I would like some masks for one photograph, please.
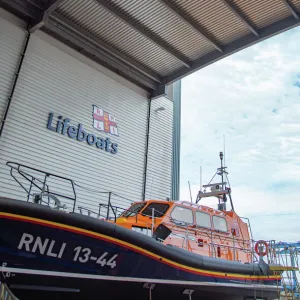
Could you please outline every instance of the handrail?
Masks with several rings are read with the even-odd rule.
[[[27,195],[27,201],[29,201],[29,196],[35,196],[35,201],[40,202],[44,194],[48,194],[48,205],[50,205],[50,199],[49,195],[53,195],[74,201],[73,202],[73,212],[75,211],[76,203],[76,193],[74,183],[74,181],[69,178],[58,175],[48,172],[35,168],[24,165],[16,162],[9,161],[5,163],[10,169],[10,173],[17,183],[26,191]],[[50,192],[49,184],[47,184],[47,178],[54,177],[69,182],[72,188],[73,194],[74,196],[72,197],[54,192]],[[28,190],[16,177],[13,173],[13,171],[17,171],[23,178],[31,183]],[[30,174],[29,175],[27,171],[20,169],[23,168],[36,172],[43,174],[44,178],[43,181]],[[41,191],[39,199],[36,195],[32,195],[31,192],[33,186],[37,188],[37,189]],[[42,187],[37,184],[38,181],[42,186]]]
[[[91,217],[92,214],[96,214],[98,216],[95,218],[99,218],[100,217],[99,213],[95,212],[94,211],[87,208],[85,207],[79,206],[77,207],[80,213],[80,214],[84,214],[81,212],[85,211],[87,212],[89,217]]]
[[[192,224],[184,224],[182,222],[171,217],[169,217],[169,221],[176,224],[177,228],[185,230],[185,235],[181,236],[177,234],[173,231],[172,234],[179,236],[183,239],[182,248],[184,248],[185,241],[186,243],[185,249],[187,245],[189,238],[190,233],[196,230],[203,234],[207,234],[208,237],[211,242],[206,244],[211,246],[212,251],[212,255],[216,254],[215,246],[225,247],[229,249],[234,249],[243,251],[247,253],[252,253],[251,240],[245,240],[244,237],[240,238],[234,238],[236,245],[232,246],[233,245],[228,245],[221,243],[217,243],[213,241],[213,237],[216,238],[220,238],[224,241],[233,241],[233,237],[227,236],[220,235],[217,231],[212,231],[211,229],[207,229],[201,228]],[[153,216],[143,214],[142,212],[138,212],[131,210],[127,208],[123,208],[118,206],[114,206],[110,203],[108,204],[99,204],[100,207],[106,207],[111,206],[113,213],[117,210],[126,211],[134,213],[136,218],[140,215],[141,216],[147,216],[151,217]],[[149,224],[139,219],[139,222],[144,222],[146,226],[149,230]],[[158,211],[153,208],[157,213],[162,215],[164,214]],[[116,213],[115,215],[115,223],[116,221]],[[159,218],[158,216],[154,218]],[[209,237],[208,230],[210,234]],[[245,246],[241,246],[241,244]]]
[[[123,213],[128,211],[129,212],[133,213],[136,217],[139,215],[143,216],[147,216],[152,217],[152,214],[151,216],[147,214],[143,214],[142,212],[137,212],[133,210],[131,210],[127,208],[119,207],[121,206],[112,205],[110,200],[110,202],[109,204],[105,204],[101,203],[99,205],[99,211],[101,211],[101,208],[104,207],[110,207],[112,210],[115,216],[115,223],[116,221],[117,210],[123,210]],[[153,207],[154,212],[155,212],[162,215],[163,216],[164,214],[157,210],[156,211]],[[154,215],[154,218],[161,218],[159,217],[155,217]],[[116,212],[115,210],[116,208]]]
[[[18,299],[11,291],[5,283],[0,282],[0,300],[18,300]]]

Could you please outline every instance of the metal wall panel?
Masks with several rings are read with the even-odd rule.
[[[222,44],[227,44],[239,38],[248,34],[249,32],[248,28],[227,8],[223,1],[207,1],[203,0],[195,1],[188,1],[174,0],[174,3],[177,8],[189,14],[196,22],[202,26],[218,41]],[[203,56],[206,52],[202,51],[198,53],[198,57]]]
[[[290,3],[291,5],[292,3],[293,8],[296,9],[297,13],[299,13],[300,11],[300,1],[298,0],[291,0]]]
[[[113,0],[112,3],[117,6],[125,10],[128,14],[133,16],[139,20],[147,28],[154,32],[190,59],[195,59],[199,57],[199,52],[202,55],[211,51],[215,50],[213,46],[200,35],[194,28],[187,24],[170,9],[165,6],[161,1],[151,1],[137,0],[133,1],[123,0]]]
[[[183,64],[170,54],[123,22],[105,9],[95,1],[91,0],[77,0],[76,3],[72,0],[66,0],[58,7],[57,11],[59,14],[83,28],[96,37],[101,39],[121,52],[132,57],[137,61],[142,62],[146,66],[162,75],[165,75],[172,71],[181,68]]]
[[[7,160],[15,161],[54,173],[71,178],[82,187],[77,187],[78,205],[97,210],[99,202],[106,203],[109,195],[101,193],[110,191],[116,193],[112,197],[113,204],[128,207],[128,201],[124,199],[137,200],[142,200],[144,161],[146,138],[148,99],[45,41],[38,36],[32,35],[29,43],[27,52],[11,106],[6,125],[0,143],[0,195],[20,199],[24,199],[25,194],[9,175],[9,169],[5,164]],[[70,124],[76,126],[81,123],[85,131],[103,138],[108,137],[119,146],[117,154],[113,154],[68,137],[56,132],[47,129],[48,116],[51,111],[56,117],[61,116],[71,119]],[[111,114],[115,116],[119,132],[119,138],[101,132],[93,128],[92,105],[96,105]],[[8,48],[15,48],[12,37],[6,37],[5,42]],[[69,192],[66,186],[62,185],[61,190]],[[14,30],[9,35],[14,36]]]
[[[234,0],[233,2],[238,6],[240,10],[242,10],[245,15],[256,27],[260,29],[278,21],[285,18],[290,16],[290,13],[287,7],[283,1],[273,0],[255,1],[257,0]]]
[[[171,176],[172,168],[172,148],[173,126],[173,102],[164,96],[151,101],[150,123],[149,138],[149,143],[146,186],[146,199],[164,199],[171,197],[171,192],[172,180]],[[161,108],[165,110],[156,110]]]
[[[17,69],[19,63],[25,40],[26,34],[24,30],[15,25],[0,17],[0,121],[3,119],[8,100]]]

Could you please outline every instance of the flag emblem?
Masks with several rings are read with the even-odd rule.
[[[98,130],[115,136],[119,136],[118,131],[117,125],[115,117],[102,109],[97,107],[96,105],[93,105],[93,127]]]

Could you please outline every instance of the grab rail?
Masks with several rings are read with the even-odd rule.
[[[11,291],[5,283],[1,283],[1,280],[0,282],[0,300],[18,300],[18,299]]]
[[[9,161],[5,164],[10,167],[10,174],[20,186],[24,189],[27,194],[27,201],[29,201],[30,196],[34,196],[34,201],[38,203],[42,201],[42,197],[45,195],[48,199],[48,205],[50,205],[50,195],[61,197],[73,201],[73,212],[75,212],[76,202],[76,194],[74,181],[66,177],[60,176],[55,174],[31,167],[18,163]],[[67,182],[71,185],[74,196],[71,197],[66,195],[54,192],[51,191],[47,183],[47,179],[52,177],[63,180],[63,181]],[[15,171],[25,179],[30,182],[29,188],[26,188],[17,178],[14,173]],[[40,179],[35,176],[28,174],[28,171],[32,171],[40,174],[43,180]],[[33,186],[42,192],[39,194],[31,194]]]

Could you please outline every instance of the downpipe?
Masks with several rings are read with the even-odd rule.
[[[5,124],[9,110],[13,96],[14,96],[15,89],[17,84],[20,72],[23,64],[24,58],[25,57],[28,45],[31,35],[29,31],[27,31],[27,36],[25,42],[25,43],[18,66],[17,71],[15,74],[15,76],[14,80],[10,94],[8,98],[7,104],[4,115],[3,114],[3,119],[1,120],[0,137],[1,138]]]
[[[145,201],[146,195],[146,189],[147,171],[148,160],[149,142],[150,124],[151,106],[151,99],[149,99],[148,109],[147,122],[146,140],[145,158],[144,171],[143,188],[143,192],[142,197],[143,201]]]

